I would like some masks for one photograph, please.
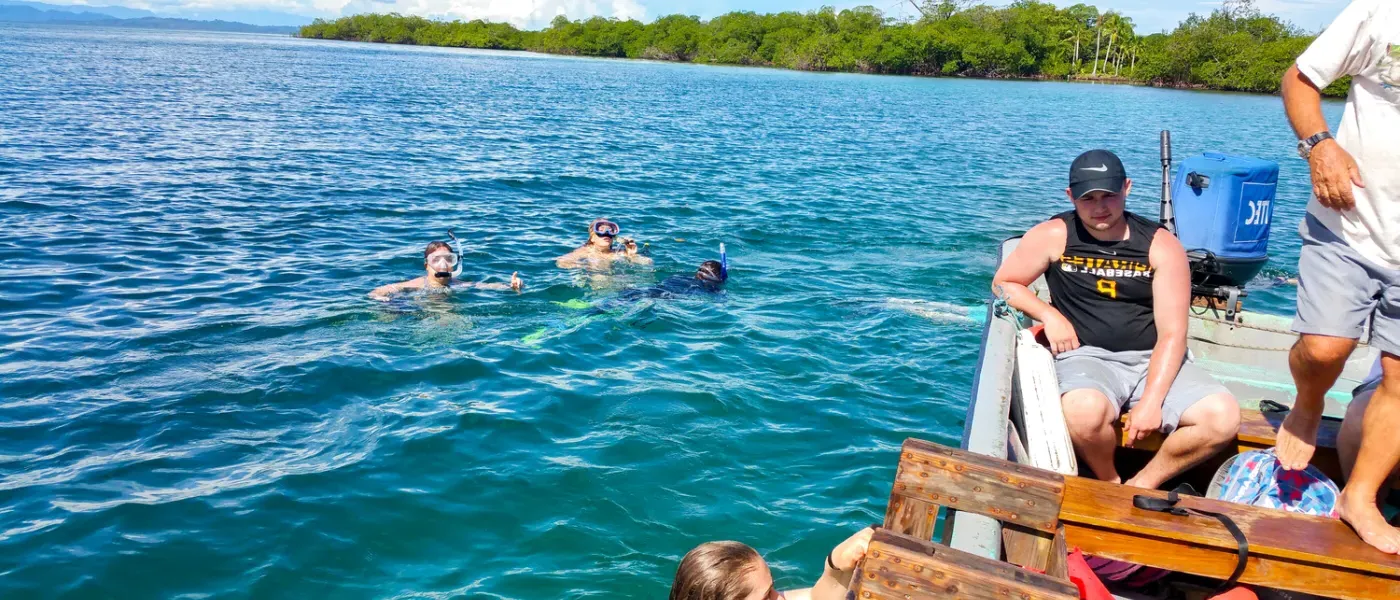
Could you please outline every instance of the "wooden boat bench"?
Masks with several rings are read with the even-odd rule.
[[[1266,413],[1256,410],[1242,409],[1240,429],[1231,455],[1253,450],[1262,450],[1274,447],[1278,430],[1286,413]],[[1312,462],[1327,476],[1340,484],[1344,480],[1336,450],[1337,439],[1342,424],[1339,419],[1323,418],[1319,429],[1317,449]],[[1166,437],[1161,433],[1155,433],[1135,444],[1134,449],[1156,452]],[[1115,426],[1119,447],[1126,447],[1126,413]]]
[[[1051,472],[910,438],[904,443],[884,526],[892,531],[926,539],[939,506],[988,516],[1002,521],[1005,528],[1022,535],[1049,537],[1059,549],[1077,547],[1090,554],[1218,579],[1226,579],[1236,567],[1238,544],[1218,520],[1209,517],[1173,515],[1134,508],[1134,495],[1166,498],[1166,492],[1147,490]],[[1240,582],[1337,598],[1373,598],[1400,597],[1400,557],[1384,554],[1366,545],[1341,521],[1183,495],[1178,506],[1229,515],[1249,540],[1249,555]],[[1054,567],[1046,572],[1056,576],[1064,571]]]
[[[1079,598],[1077,588],[1063,579],[1025,570],[1000,561],[978,556],[941,545],[892,532],[880,528],[874,534],[865,558],[853,573],[850,589],[855,598],[863,600],[919,600],[937,598],[956,598],[1036,600],[1075,600]]]

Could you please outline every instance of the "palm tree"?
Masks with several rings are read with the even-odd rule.
[[[1102,36],[1101,20],[1095,23],[1097,32],[1096,37],[1096,45],[1094,59],[1094,64],[1092,74],[1092,76],[1097,77],[1100,43]]]
[[[1077,75],[1079,71],[1079,53],[1080,37],[1082,30],[1077,26],[1065,31],[1066,35],[1065,41],[1073,40],[1074,46],[1072,65],[1074,74]]]
[[[1109,41],[1105,55],[1105,73],[1108,69],[1108,64],[1112,57],[1114,44],[1117,39],[1120,22],[1117,14],[1111,11],[1105,13],[1101,21],[1106,23],[1110,29],[1109,34]]]

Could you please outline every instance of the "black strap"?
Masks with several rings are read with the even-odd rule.
[[[1177,516],[1203,516],[1215,518],[1231,533],[1237,543],[1237,564],[1231,576],[1217,588],[1216,592],[1222,592],[1236,585],[1246,566],[1249,550],[1248,542],[1243,532],[1230,517],[1222,513],[1178,507],[1179,496],[1177,491],[1170,491],[1166,499],[1140,495],[1133,496],[1133,506],[1139,509],[1170,514]]]

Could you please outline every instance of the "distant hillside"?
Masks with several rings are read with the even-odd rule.
[[[28,6],[0,4],[0,21],[11,22],[36,23],[51,22],[84,22],[112,20],[112,16],[93,12],[75,12],[42,10]]]
[[[11,6],[27,7],[42,11],[68,12],[75,13],[95,13],[110,18],[122,19],[158,16],[150,11],[117,6],[87,5],[63,5],[17,0],[0,0],[0,7]]]
[[[36,3],[7,3],[0,0],[0,22],[23,23],[45,23],[176,30],[192,30],[279,34],[295,34],[299,28],[286,26],[264,26],[220,20],[209,21],[147,16],[120,18],[104,13],[67,9],[88,8],[95,10],[110,9],[115,7],[61,7]],[[148,12],[120,9],[129,13]],[[35,8],[42,5],[45,9]]]

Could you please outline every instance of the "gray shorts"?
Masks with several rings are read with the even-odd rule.
[[[1147,372],[1152,350],[1114,352],[1092,346],[1082,346],[1057,356],[1055,361],[1061,396],[1073,390],[1092,389],[1102,392],[1111,402],[1116,402],[1121,411],[1132,408],[1141,398],[1145,388]],[[1167,394],[1162,407],[1162,433],[1170,433],[1177,428],[1182,414],[1197,402],[1212,394],[1229,394],[1228,389],[1203,370],[1187,360],[1182,365]]]
[[[1297,313],[1291,329],[1298,333],[1360,339],[1369,320],[1371,329],[1370,345],[1390,354],[1400,354],[1400,271],[1379,266],[1363,257],[1313,216],[1309,214],[1300,225],[1299,232],[1304,242],[1300,253],[1297,298]]]

